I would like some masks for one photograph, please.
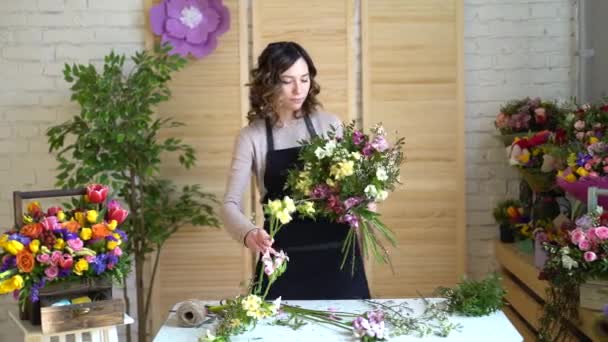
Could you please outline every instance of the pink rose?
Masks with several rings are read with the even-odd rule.
[[[584,253],[584,257],[585,261],[590,262],[592,262],[596,260],[597,259],[597,255],[593,252],[592,251],[588,251]]]
[[[597,242],[599,239],[596,233],[596,229],[598,228],[592,227],[594,228],[590,228],[587,232],[587,236],[589,240],[593,242]]]
[[[576,130],[580,131],[584,129],[585,127],[585,122],[581,120],[579,120],[575,122],[574,127]]]
[[[536,123],[541,125],[545,123],[546,123],[547,120],[546,109],[541,107],[534,110],[535,115],[535,119]]]
[[[584,169],[588,171],[592,169],[592,165],[589,163],[585,163],[584,168],[586,168]]]
[[[592,178],[596,178],[600,176],[599,175],[597,172],[593,171],[591,171],[588,176]]]
[[[587,250],[591,249],[591,244],[589,240],[585,239],[583,239],[583,240],[579,242],[578,246],[581,250],[585,251],[589,251]]]
[[[608,165],[607,165],[603,167],[603,171],[607,173],[608,173]]]
[[[38,254],[36,258],[38,262],[40,262],[42,264],[49,264],[51,259],[49,254]]]
[[[73,264],[73,260],[72,256],[66,253],[66,254],[63,255],[59,262],[59,266],[64,269],[69,269],[71,268]]]
[[[585,233],[583,232],[581,228],[576,228],[576,229],[571,232],[570,231],[570,236],[571,240],[574,244],[578,245],[581,241],[586,239]]]
[[[51,264],[54,266],[58,265],[58,264],[62,258],[62,253],[58,251],[53,251],[51,255]]]
[[[122,254],[123,253],[120,247],[118,246],[113,249],[113,254],[118,257],[120,257]]]
[[[90,264],[96,261],[96,256],[88,255],[87,255],[84,257],[86,261]],[[116,248],[118,248],[117,246]]]
[[[53,280],[58,274],[58,268],[55,266],[51,266],[47,268],[44,271],[49,280]]]
[[[608,240],[608,227],[602,226],[595,228],[595,235],[601,240]]]
[[[73,238],[75,239],[69,239],[67,243],[69,247],[73,249],[74,251],[78,251],[82,249],[83,247],[83,242],[82,240],[78,238]]]
[[[497,116],[495,122],[495,126],[500,129],[503,128],[507,127],[508,122],[508,118],[504,113],[500,112]]]

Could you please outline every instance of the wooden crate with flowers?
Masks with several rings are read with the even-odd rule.
[[[129,214],[117,201],[109,199],[107,187],[94,183],[86,188],[73,190],[57,190],[26,192],[14,192],[15,227],[0,236],[0,294],[12,294],[18,300],[21,318],[41,327],[43,333],[49,333],[119,324],[123,322],[125,310],[123,300],[112,298],[112,281],[120,282],[129,270],[129,261],[121,246],[127,242],[127,235],[119,228]],[[44,211],[35,199],[68,197],[72,197],[71,203],[66,203],[65,208],[51,207]],[[27,200],[33,200],[28,203],[24,212],[22,203]]]

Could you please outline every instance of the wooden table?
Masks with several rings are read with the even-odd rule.
[[[451,316],[450,321],[454,323],[460,323],[463,328],[459,331],[454,331],[446,338],[431,336],[420,338],[412,336],[402,336],[388,340],[393,341],[490,341],[494,342],[509,341],[523,341],[522,337],[503,313],[500,311],[488,316],[472,318],[459,316]],[[335,341],[357,341],[352,335],[341,329],[321,324],[309,323],[295,331],[288,327],[270,325],[271,320],[257,325],[253,330],[241,335],[231,337],[231,341],[237,342],[244,341],[285,342],[304,341],[308,342]],[[178,326],[175,313],[171,312],[156,336],[153,342],[183,342],[198,341],[199,337],[204,336],[207,330],[213,327],[208,323],[196,328],[183,328]],[[298,305],[306,308],[326,310],[331,307],[340,311],[363,312],[370,310],[370,306],[362,301],[352,300],[318,301],[295,301],[283,301],[292,305]],[[392,299],[399,302],[406,301],[410,307],[418,313],[424,308],[422,299]],[[218,302],[209,301],[212,306]]]
[[[8,314],[12,322],[23,333],[23,342],[51,342],[54,338],[60,342],[66,342],[69,335],[73,335],[73,341],[78,342],[82,342],[84,335],[89,334],[91,342],[119,342],[116,325],[104,327],[100,327],[84,329],[48,334],[43,334],[40,326],[34,326],[28,321],[21,321],[18,314],[15,310],[9,310]],[[134,319],[125,314],[123,325],[134,323]]]

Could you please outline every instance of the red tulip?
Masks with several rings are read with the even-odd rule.
[[[118,224],[120,224],[124,222],[128,215],[128,211],[119,207],[115,208],[109,209],[107,217],[107,221],[116,220]]]
[[[108,192],[108,188],[100,184],[92,184],[87,187],[87,194],[89,202],[94,203],[100,203],[104,202],[107,196]]]

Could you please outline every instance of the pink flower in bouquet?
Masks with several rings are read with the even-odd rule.
[[[578,243],[579,250],[580,249],[583,251],[587,251],[591,249],[591,242],[587,239],[586,238],[582,240]]]
[[[103,203],[105,200],[107,196],[108,192],[108,188],[100,184],[92,184],[88,186],[87,185],[86,193],[87,191],[87,195],[89,202],[94,203]]]
[[[597,254],[591,251],[588,251],[584,253],[584,258],[586,262],[592,262],[596,260],[597,260]]]
[[[51,264],[55,266],[59,264],[59,263],[62,258],[62,253],[58,251],[53,251],[51,254],[50,261],[51,259]]]
[[[96,260],[96,256],[88,255],[87,255],[84,257],[86,261],[90,264],[95,262]]]
[[[385,138],[382,136],[376,136],[373,140],[371,144],[371,146],[375,149],[380,152],[383,152],[389,148],[389,145]]]
[[[344,208],[343,208],[339,198],[338,196],[331,194],[328,198],[328,204],[329,208],[337,214],[339,215],[343,213],[344,212]]]
[[[577,132],[575,136],[576,136],[577,140],[583,140],[585,135],[584,132]]]
[[[265,274],[269,276],[273,274],[275,269],[274,264],[270,255],[270,252],[267,250],[262,256],[261,260],[264,266],[264,270]]]
[[[530,114],[524,113],[518,113],[510,116],[509,125],[517,130],[527,129],[529,126],[529,122],[531,118]]]
[[[57,276],[59,272],[58,267],[53,265],[51,266],[46,268],[44,272],[48,279],[51,280],[55,279]]]
[[[45,231],[53,231],[61,228],[61,226],[56,216],[49,216],[44,218],[41,222],[42,225]]]
[[[128,211],[120,207],[119,203],[117,201],[113,200],[108,203],[108,210],[107,217],[106,217],[108,221],[116,220],[118,224],[122,224],[124,222],[128,215]]]
[[[366,157],[368,157],[373,154],[373,148],[371,144],[370,143],[366,143],[361,153]]]
[[[508,123],[508,118],[505,113],[501,112],[497,115],[495,122],[495,126],[500,129],[503,128],[507,127]]]
[[[603,241],[608,240],[608,227],[602,226],[601,227],[597,227],[595,230],[595,234],[599,239]]]
[[[328,197],[331,192],[329,186],[326,184],[317,184],[313,189],[311,194],[313,199],[324,199]]]
[[[123,253],[120,247],[118,246],[116,247],[112,250],[112,251],[115,256],[120,257]]]
[[[359,226],[359,220],[357,217],[357,216],[350,214],[345,214],[340,220],[345,223],[350,224],[348,225],[352,228],[358,228]]]
[[[574,128],[579,131],[582,131],[585,127],[585,122],[582,120],[577,120],[574,124]]]
[[[280,252],[275,255],[275,258],[274,267],[277,268],[281,266],[285,260],[289,261],[289,257],[285,254],[283,250],[280,251]]]
[[[547,119],[546,111],[545,108],[539,107],[541,108],[536,108],[534,111],[535,115],[535,119],[536,123],[541,125],[545,123],[546,123]]]
[[[571,232],[570,233],[570,237],[572,242],[577,245],[582,241],[587,239],[586,238],[585,233],[579,228],[577,228]]]
[[[68,246],[74,250],[77,251],[81,250],[83,247],[83,242],[82,240],[78,238],[74,238],[67,241]]]
[[[597,228],[593,227],[594,228],[590,228],[587,232],[587,236],[590,241],[594,242],[594,243],[599,241],[599,237],[597,236],[596,231]]]
[[[51,207],[47,209],[47,215],[50,216],[57,216],[57,214],[63,210],[59,207]]]
[[[353,142],[355,145],[359,145],[364,142],[365,138],[365,136],[362,132],[358,130],[354,130],[353,133]]]
[[[38,254],[36,258],[39,263],[44,264],[49,264],[51,260],[51,258],[49,254]]]
[[[73,260],[72,256],[67,253],[62,255],[61,259],[59,259],[59,266],[64,269],[70,269],[73,265]]]

